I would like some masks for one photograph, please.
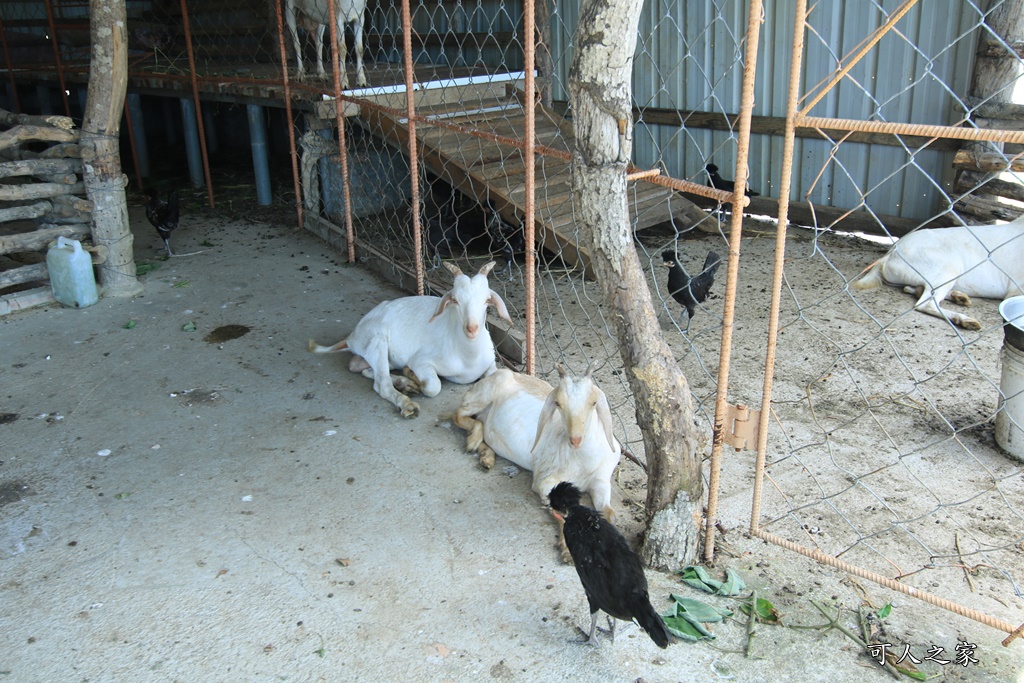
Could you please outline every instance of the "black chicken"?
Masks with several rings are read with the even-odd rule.
[[[514,280],[513,270],[514,254],[525,252],[526,247],[523,226],[516,227],[506,222],[491,202],[487,201],[486,206],[487,218],[486,229],[491,241],[492,246],[497,245],[500,250],[505,266],[501,271],[506,273],[506,278],[509,282]]]
[[[735,181],[724,179],[719,175],[719,168],[714,164],[706,164],[706,170],[710,179],[710,185],[717,189],[731,192],[735,192]],[[750,190],[748,185],[745,189],[745,195],[751,197],[760,196],[758,192]]]
[[[173,255],[169,243],[170,234],[179,224],[179,201],[177,192],[173,189],[169,193],[166,202],[160,199],[159,194],[155,189],[149,188],[143,194],[147,198],[146,209],[146,215],[148,220],[156,229],[164,243],[169,257]]]
[[[662,255],[664,266],[669,267],[668,284],[668,291],[677,302],[684,307],[687,313],[687,322],[684,331],[688,331],[690,323],[698,305],[706,300],[714,281],[715,274],[721,262],[719,255],[713,251],[709,251],[705,260],[703,270],[695,277],[691,278],[681,265],[675,252],[671,251],[664,251]]]
[[[560,482],[549,494],[549,502],[554,515],[564,522],[564,537],[587,597],[592,619],[588,639],[591,644],[598,645],[594,638],[596,627],[598,610],[604,611],[610,618],[613,643],[615,632],[615,618],[632,622],[634,618],[660,648],[667,648],[670,638],[664,622],[650,603],[647,581],[640,558],[617,529],[594,509],[579,504],[582,492],[570,482]]]

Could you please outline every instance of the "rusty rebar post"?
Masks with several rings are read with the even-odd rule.
[[[340,56],[339,41],[345,41],[344,32],[339,37],[336,16],[336,5],[335,0],[328,0],[329,18],[329,32],[332,48],[332,61],[334,68],[334,76],[333,80],[338,140],[342,176],[343,196],[345,207],[345,217],[347,252],[347,259],[350,264],[356,261],[355,252],[354,230],[352,216],[350,181],[347,153],[347,144],[345,128],[344,104],[341,98],[341,74],[346,65],[340,62]],[[418,293],[422,294],[421,289]]]
[[[299,230],[304,227],[303,200],[298,164],[298,157],[296,148],[290,79],[288,74],[287,57],[284,38],[283,18],[281,0],[275,0],[275,7],[278,37],[278,41],[282,71],[282,82],[284,93],[289,143],[298,226]]]
[[[535,371],[535,344],[536,324],[535,319],[536,301],[535,265],[536,251],[536,228],[534,220],[535,206],[535,119],[537,99],[535,89],[535,29],[534,0],[524,0],[524,62],[525,80],[524,85],[526,104],[524,152],[525,170],[525,199],[524,236],[526,247],[525,266],[525,372],[532,376]]]
[[[209,207],[214,208],[214,200],[205,135],[205,129],[196,70],[192,38],[186,0],[180,0],[180,6],[182,14],[183,29],[185,35],[190,74],[199,136],[201,157],[203,165]]]
[[[402,16],[404,60],[403,58],[406,93],[406,112],[408,119],[408,147],[410,166],[412,220],[414,242],[414,257],[416,261],[416,290],[418,295],[424,295],[424,285],[423,242],[420,221],[420,203],[419,170],[415,120],[414,76],[412,54],[412,32],[410,0],[402,0],[401,6]]]
[[[733,194],[731,198],[732,207],[729,240],[729,249],[719,367],[718,371],[716,405],[706,513],[704,559],[708,564],[713,560],[725,417],[727,410],[728,382],[734,320],[743,214],[749,152],[749,142],[754,93],[760,26],[763,20],[763,0],[751,0],[748,17],[741,102],[739,118],[736,168]]]
[[[49,35],[53,50],[55,61],[56,72],[58,79],[66,116],[70,117],[71,113],[63,70],[63,64],[60,55],[59,45],[57,40],[54,16],[52,8],[51,0],[45,0],[44,4],[47,16]]]

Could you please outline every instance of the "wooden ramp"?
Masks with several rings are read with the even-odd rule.
[[[475,198],[481,205],[489,200],[510,224],[517,225],[525,214],[525,164],[522,149],[438,125],[417,123],[416,133],[420,157],[432,172],[461,192]],[[525,137],[525,113],[513,88],[505,83],[453,87],[417,93],[416,114],[436,121],[519,140]],[[582,245],[585,235],[576,219],[568,161],[553,156],[535,155],[535,212],[536,234],[545,248],[556,254],[568,265],[583,267],[589,276],[589,255]],[[649,182],[639,181],[629,183],[630,210],[634,232],[674,219],[684,228],[708,216],[676,191]],[[536,119],[536,144],[569,153],[574,142],[571,124],[549,110],[541,108]],[[361,115],[373,133],[381,136],[400,149],[408,149],[409,128],[407,120],[372,107],[363,107]],[[393,108],[405,107],[403,94],[400,104],[393,98],[378,103]]]

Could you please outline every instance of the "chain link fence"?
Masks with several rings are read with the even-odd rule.
[[[661,174],[632,181],[629,199],[636,241],[666,336],[689,381],[704,449],[711,454],[724,323],[733,335],[728,396],[732,403],[761,406],[773,300],[773,258],[780,262],[775,382],[764,408],[760,469],[746,456],[724,455],[712,523],[746,524],[767,539],[897,588],[931,592],[999,618],[987,620],[998,629],[1020,619],[1024,565],[1024,481],[1020,465],[995,445],[991,424],[1000,405],[1002,322],[991,300],[975,302],[981,331],[966,331],[913,310],[915,299],[894,288],[855,293],[848,283],[900,236],[919,225],[1012,218],[1023,210],[1018,145],[990,132],[1015,113],[988,111],[1012,102],[1018,77],[981,99],[972,96],[973,54],[988,43],[1017,52],[984,22],[990,8],[969,0],[922,3],[875,2],[816,7],[794,35],[793,20],[807,9],[799,0],[772,4],[763,16],[751,136],[739,135],[748,12],[762,5],[741,0],[650,0],[642,13],[634,68],[633,171]],[[353,25],[324,29],[324,76],[316,75],[315,37],[325,18],[296,21],[306,75],[299,76],[285,2],[129,2],[129,93],[142,94],[148,126],[129,141],[140,182],[149,175],[137,158],[157,137],[197,128],[205,170],[190,158],[192,184],[206,184],[211,203],[232,192],[230,175],[218,171],[233,138],[245,139],[240,107],[266,107],[272,115],[247,124],[266,127],[277,160],[270,182],[279,203],[293,208],[300,223],[410,290],[444,291],[450,279],[439,263],[451,260],[467,271],[495,259],[491,280],[516,323],[511,331],[494,330],[508,364],[523,369],[531,353],[536,373],[549,379],[558,363],[580,374],[590,366],[610,400],[620,440],[642,463],[643,445],[612,326],[589,270],[583,228],[576,223],[569,171],[573,140],[568,84],[578,3],[493,1],[412,3],[407,36],[400,2],[368,1],[361,17],[366,86],[358,83]],[[87,2],[2,3],[9,108],[78,107],[55,96],[88,78]],[[528,163],[524,10],[537,24],[536,191],[528,211],[525,178]],[[741,241],[730,246],[725,225],[739,148],[750,145],[749,205]],[[707,297],[688,314],[675,296],[667,262],[695,277],[715,260],[723,263]],[[624,461],[618,476],[632,525],[641,525],[646,475],[640,465]],[[725,261],[739,252],[735,319],[723,320]],[[962,130],[984,130],[992,145],[972,162],[962,155]],[[786,98],[793,39],[806,40],[793,106]],[[334,79],[332,32],[346,41],[347,91]],[[537,246],[533,290],[528,285],[527,224],[532,214]],[[802,115],[787,153],[787,107]],[[794,222],[776,253],[780,210]],[[173,104],[174,98],[200,103],[199,113]],[[717,192],[710,187],[714,168],[723,180]],[[531,304],[536,330],[526,323]]]

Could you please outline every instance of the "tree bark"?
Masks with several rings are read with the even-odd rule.
[[[98,246],[107,246],[109,255],[107,261],[99,270],[99,282],[104,286],[104,296],[129,297],[141,293],[142,288],[137,279],[133,253],[133,237],[130,230],[124,190],[127,180],[121,169],[118,138],[127,82],[127,41],[125,0],[90,0],[91,37],[93,46],[86,108],[81,137],[81,146],[86,194],[93,205],[93,242]]]
[[[573,155],[573,187],[581,213],[581,230],[590,246],[594,270],[613,319],[629,384],[635,399],[638,424],[642,430],[648,465],[647,528],[643,550],[644,560],[651,566],[674,569],[696,560],[702,503],[702,482],[690,391],[687,382],[663,336],[632,237],[626,191],[626,168],[631,156],[632,116],[631,73],[642,0],[583,0],[581,7],[569,84],[577,146]]]

